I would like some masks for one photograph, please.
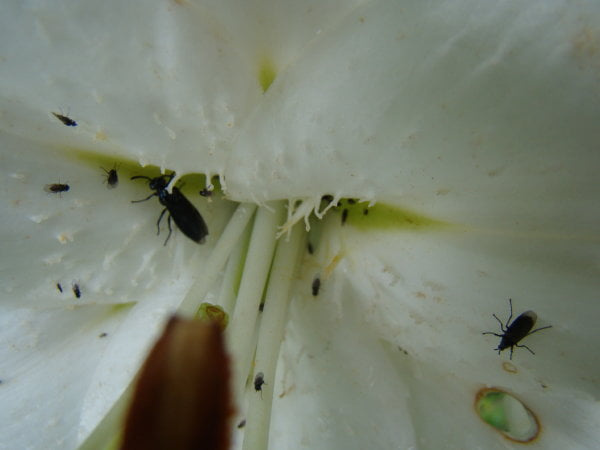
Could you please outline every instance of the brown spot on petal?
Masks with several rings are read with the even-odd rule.
[[[517,367],[512,364],[513,363],[507,362],[503,362],[502,365],[503,370],[509,373],[517,373],[518,371]]]
[[[572,46],[573,52],[578,64],[581,69],[591,69],[596,71],[600,69],[600,30],[596,28],[586,27],[581,29],[574,37],[572,41]]]
[[[187,320],[172,317],[144,363],[139,375],[125,425],[125,430],[121,448],[129,450],[138,449],[229,449],[229,422],[234,410],[231,403],[229,362],[225,351],[222,331],[218,325],[195,320]]]

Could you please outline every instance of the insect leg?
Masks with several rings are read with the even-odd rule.
[[[157,196],[157,193],[153,193],[146,198],[141,200],[131,201],[131,203],[136,203],[143,202],[148,200],[154,196]]]
[[[167,208],[164,208],[160,215],[158,220],[157,223],[157,235],[161,234],[160,233],[160,223],[164,215],[167,210]]]
[[[529,347],[525,345],[515,344],[515,346],[522,348],[526,348],[528,350],[533,354],[535,355],[535,354]],[[512,351],[512,346],[511,349]]]
[[[536,332],[544,329],[550,328],[553,326],[549,325],[551,326],[547,326],[539,328],[535,330],[529,332],[526,336],[530,335]]]
[[[141,175],[135,175],[137,176],[133,176],[129,179],[133,180],[136,179],[146,179],[150,181],[153,180],[150,177]]]
[[[168,221],[168,225],[169,233],[163,245],[166,246],[167,243],[172,233],[171,220],[171,216],[169,213]],[[165,209],[166,211],[166,208]],[[164,211],[163,212],[164,214]]]

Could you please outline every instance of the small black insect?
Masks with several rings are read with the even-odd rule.
[[[100,334],[99,337],[99,338],[103,338],[107,336],[108,334],[105,332],[104,332]]]
[[[522,339],[538,331],[553,327],[551,326],[546,326],[530,331],[534,326],[537,319],[537,314],[530,310],[523,313],[516,318],[511,324],[510,322],[513,315],[512,304],[512,299],[509,299],[510,311],[510,315],[505,326],[502,322],[494,313],[493,316],[499,323],[503,334],[499,334],[492,332],[484,332],[481,334],[491,334],[502,338],[497,348],[498,354],[505,349],[510,347],[510,358],[512,361],[513,347],[520,347],[525,348],[533,354],[535,354],[530,348],[525,345],[518,344]]]
[[[104,171],[106,174],[106,179],[107,187],[111,189],[117,187],[119,181],[118,176],[117,170],[115,165],[113,169],[107,170],[105,168],[101,167]]]
[[[68,126],[73,127],[77,126],[77,122],[65,115],[59,114],[55,112],[51,113],[65,125]]]
[[[368,215],[369,213],[369,211],[366,207],[363,211],[363,215]]]
[[[263,302],[264,303],[260,303],[259,308],[259,312],[263,312],[265,303]]]
[[[62,293],[63,293],[63,289],[61,284],[60,283],[56,283],[56,286],[58,290]]]
[[[317,277],[313,280],[312,285],[312,294],[313,296],[317,296],[319,292],[321,283],[321,281],[319,277]]]
[[[341,223],[343,226],[346,221],[348,216],[348,209],[344,209],[342,212]]]
[[[313,254],[314,253],[314,249],[312,243],[310,242],[308,242],[307,246],[307,250],[309,254]]]
[[[331,195],[327,194],[327,195],[322,196],[321,200],[326,202],[330,202],[334,200],[332,199],[335,198]]]
[[[243,419],[238,423],[237,428],[239,429],[243,428],[246,424],[246,419]]]
[[[213,193],[213,191],[205,187],[199,193],[201,196],[206,197],[211,197]]]
[[[55,183],[53,184],[49,184],[44,187],[44,190],[47,192],[62,195],[62,192],[66,192],[70,190],[70,186],[67,184]]]
[[[73,283],[72,285],[72,289],[75,296],[75,297],[79,299],[81,296],[81,291],[79,286],[77,283]]]
[[[254,387],[256,392],[260,391],[262,396],[262,387],[265,383],[266,384],[264,380],[264,376],[263,372],[258,372],[255,377],[254,382]]]
[[[160,223],[166,211],[169,211],[168,223],[169,233],[165,241],[164,245],[166,245],[172,233],[171,222],[171,217],[179,228],[187,237],[200,244],[204,242],[205,237],[209,234],[207,226],[203,218],[194,206],[181,192],[177,187],[173,187],[171,194],[166,190],[175,175],[175,173],[152,178],[145,176],[137,176],[131,177],[132,180],[141,178],[148,180],[150,189],[156,191],[144,199],[131,202],[136,203],[145,201],[154,196],[158,197],[160,203],[165,207],[161,213],[157,222],[158,235],[160,232]]]
[[[349,204],[356,204],[357,201],[355,201],[357,200],[353,198],[349,198],[348,201]]]

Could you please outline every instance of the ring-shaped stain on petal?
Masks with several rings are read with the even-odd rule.
[[[515,396],[498,388],[483,388],[476,393],[475,402],[475,409],[479,417],[486,423],[491,426],[509,440],[519,443],[530,443],[538,437],[541,431],[541,426],[534,412]]]

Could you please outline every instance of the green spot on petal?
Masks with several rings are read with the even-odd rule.
[[[259,82],[263,91],[265,93],[273,82],[277,74],[274,66],[272,62],[268,59],[263,59],[259,67],[259,71],[258,76]]]
[[[505,394],[500,392],[491,392],[481,398],[477,406],[480,417],[487,423],[499,430],[508,431],[508,423],[504,408],[503,399]]]

